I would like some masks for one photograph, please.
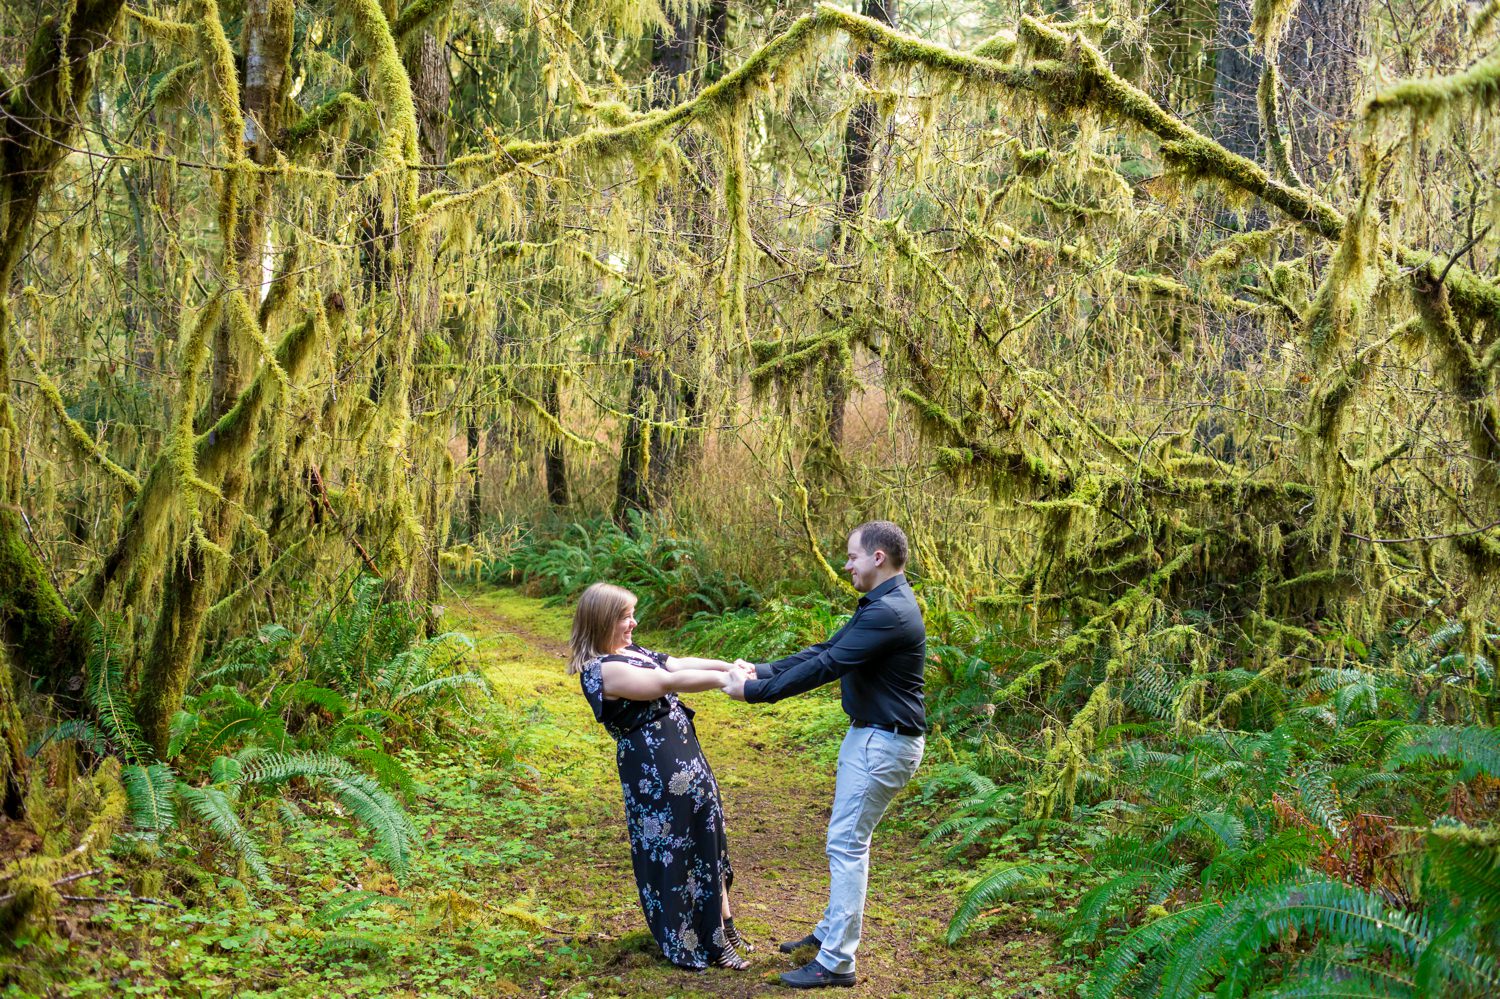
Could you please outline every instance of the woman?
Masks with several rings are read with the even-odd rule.
[[[584,697],[617,743],[617,765],[623,789],[634,873],[648,926],[668,960],[680,967],[699,971],[711,964],[741,970],[749,966],[736,948],[746,946],[734,928],[727,896],[732,880],[718,786],[698,744],[690,710],[679,702],[677,693],[721,689],[734,675],[732,665],[718,660],[670,657],[632,644],[637,598],[624,588],[596,582],[579,598],[573,625],[569,674],[579,674]]]

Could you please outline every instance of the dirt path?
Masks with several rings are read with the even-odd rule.
[[[737,878],[733,898],[737,922],[757,946],[750,972],[714,970],[694,976],[667,966],[644,928],[635,893],[611,741],[592,716],[564,667],[566,613],[513,593],[470,591],[449,612],[455,623],[479,639],[482,662],[504,711],[527,717],[529,738],[516,757],[536,770],[537,793],[552,818],[536,835],[551,861],[502,875],[486,894],[525,899],[557,932],[538,948],[533,977],[515,982],[519,994],[555,996],[756,996],[794,993],[774,985],[776,975],[797,963],[776,951],[776,941],[809,932],[826,902],[827,872],[823,849],[838,741],[847,724],[834,698],[813,695],[767,707],[741,705],[717,694],[692,695],[700,737],[723,793]],[[951,950],[941,941],[963,871],[943,867],[933,852],[918,845],[926,824],[917,814],[909,787],[877,832],[856,988],[838,991],[849,996],[1035,996],[1036,973],[1047,965],[1045,940],[1038,934],[992,935]]]

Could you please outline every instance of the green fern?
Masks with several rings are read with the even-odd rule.
[[[1315,934],[1351,944],[1365,954],[1398,956],[1414,967],[1425,965],[1437,991],[1447,991],[1450,984],[1489,990],[1500,989],[1500,969],[1492,959],[1480,953],[1463,925],[1450,928],[1430,923],[1426,917],[1392,909],[1378,896],[1332,880],[1303,878],[1248,891],[1229,900],[1216,918],[1204,921],[1167,944],[1171,955],[1163,972],[1159,993],[1165,999],[1189,999],[1217,981],[1219,990],[1229,995],[1259,979],[1268,947],[1294,934],[1300,938]]]
[[[1426,876],[1432,883],[1449,891],[1465,905],[1473,906],[1482,920],[1492,925],[1500,914],[1500,831],[1493,828],[1478,829],[1454,822],[1442,822],[1429,829],[1427,836]]]
[[[1500,778],[1500,729],[1477,726],[1464,727],[1409,726],[1405,732],[1406,740],[1397,750],[1389,762],[1396,767],[1419,762],[1428,762],[1459,766],[1459,781],[1467,781],[1480,774]]]
[[[309,921],[313,926],[329,926],[334,925],[374,905],[390,905],[402,908],[410,908],[412,904],[410,900],[373,891],[355,890],[340,896],[313,914]]]
[[[1306,963],[1298,968],[1297,972],[1272,988],[1255,991],[1256,999],[1418,999],[1415,983],[1378,968],[1348,965],[1343,963],[1318,961]]]
[[[96,619],[88,625],[89,646],[85,661],[86,684],[85,697],[99,721],[100,727],[127,762],[137,763],[150,759],[151,754],[143,745],[139,728],[134,717],[124,679],[124,666],[111,632],[120,625],[112,619]]]
[[[1142,971],[1145,957],[1152,953],[1167,950],[1173,940],[1187,935],[1222,913],[1222,906],[1215,903],[1204,903],[1176,911],[1134,929],[1104,955],[1090,975],[1088,989],[1089,999],[1108,999],[1121,993],[1132,972]]]
[[[269,868],[256,843],[235,812],[234,804],[223,791],[212,787],[198,788],[179,782],[178,792],[194,814],[198,816],[218,838],[228,845],[262,886],[269,887],[274,884]]]
[[[48,745],[54,742],[76,741],[86,746],[96,754],[102,754],[107,750],[108,742],[103,732],[92,722],[86,719],[68,719],[50,727],[37,736],[27,747],[26,752],[29,757],[34,758]]]
[[[127,798],[131,823],[138,829],[152,833],[164,832],[176,825],[175,800],[178,780],[174,770],[167,764],[158,763],[147,766],[133,764],[122,767],[120,776]]]
[[[376,837],[377,853],[399,877],[408,871],[412,852],[421,837],[400,805],[379,783],[357,770],[345,760],[328,754],[311,753],[299,755],[274,753],[253,760],[244,767],[245,783],[273,786],[301,778],[324,787],[360,822],[369,827]]]
[[[1000,869],[990,873],[969,889],[952,918],[947,930],[947,942],[951,945],[956,943],[985,909],[995,902],[1011,898],[1017,893],[1033,887],[1057,871],[1057,866],[1046,864],[1021,864]]]

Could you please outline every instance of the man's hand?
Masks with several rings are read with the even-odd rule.
[[[741,701],[745,700],[744,690],[745,684],[751,675],[737,665],[730,668],[728,680],[722,689],[727,695],[733,699]]]

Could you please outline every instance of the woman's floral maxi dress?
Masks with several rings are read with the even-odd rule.
[[[616,740],[618,772],[622,783],[633,866],[642,906],[649,928],[668,959],[678,966],[700,969],[716,962],[726,946],[721,920],[721,893],[733,882],[718,785],[702,753],[691,719],[693,714],[672,692],[650,702],[604,698],[601,663],[615,661],[646,669],[665,665],[668,656],[631,645],[621,652],[596,658],[585,665],[580,675],[583,692],[598,719]]]

